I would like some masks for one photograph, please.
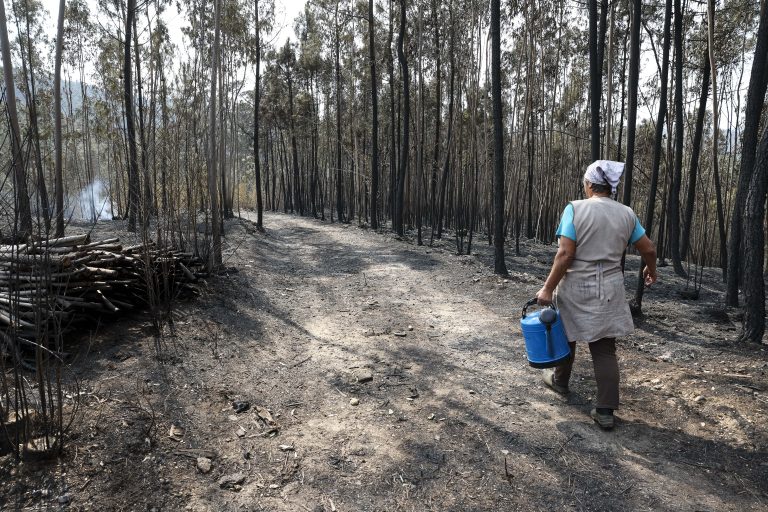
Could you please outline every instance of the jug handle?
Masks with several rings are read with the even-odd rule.
[[[526,318],[527,313],[527,309],[531,306],[536,305],[539,299],[535,297],[526,303],[523,306],[521,318]],[[554,304],[550,304],[546,307],[549,307],[553,309],[555,309]]]

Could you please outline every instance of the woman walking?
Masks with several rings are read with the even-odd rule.
[[[631,334],[634,326],[625,294],[621,258],[628,244],[633,244],[643,258],[645,282],[648,287],[656,282],[656,250],[633,210],[613,199],[624,170],[624,163],[599,160],[589,166],[584,176],[584,188],[587,199],[571,202],[566,206],[556,233],[559,240],[559,248],[549,276],[537,296],[539,305],[551,304],[555,296],[571,351],[570,360],[552,370],[544,370],[543,381],[555,391],[562,394],[567,393],[577,342],[587,342],[592,356],[597,386],[597,403],[590,415],[603,429],[611,429],[614,425],[613,411],[619,407],[619,373],[615,347],[615,338]]]

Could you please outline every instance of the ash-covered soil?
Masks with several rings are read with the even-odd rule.
[[[768,358],[764,347],[737,345],[738,314],[722,310],[722,287],[717,269],[706,269],[699,301],[681,298],[686,283],[663,267],[658,284],[645,294],[644,316],[633,335],[619,341],[622,401],[617,429],[604,433],[588,417],[595,386],[588,350],[579,351],[570,395],[564,399],[542,386],[538,372],[527,365],[519,327],[520,306],[542,286],[556,248],[525,242],[517,258],[510,248],[508,278],[493,276],[488,242],[475,240],[473,256],[455,256],[455,243],[447,238],[432,248],[360,228],[271,213],[265,216],[266,234],[258,233],[247,219],[227,222],[226,265],[238,270],[210,279],[201,299],[176,306],[175,332],[162,340],[162,361],[158,358],[147,315],[135,315],[99,327],[96,333],[73,342],[72,372],[81,386],[80,407],[63,457],[55,462],[14,464],[8,456],[0,461],[0,505],[3,509],[331,511],[666,510],[682,511],[768,510]],[[633,290],[639,259],[630,256],[626,284]],[[116,230],[118,223],[99,224],[96,237]],[[247,409],[237,413],[232,402],[247,402]]]

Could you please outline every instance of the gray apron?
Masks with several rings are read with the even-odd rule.
[[[556,289],[556,301],[568,340],[590,342],[604,338],[625,336],[633,332],[634,326],[624,290],[624,278],[620,265],[621,259],[635,226],[636,215],[630,208],[609,198],[594,197],[590,199],[572,202],[574,210],[574,224],[577,240],[576,254],[573,263]]]

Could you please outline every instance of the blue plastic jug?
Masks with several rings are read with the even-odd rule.
[[[522,312],[521,325],[526,347],[527,355],[530,366],[537,368],[549,368],[554,367],[564,362],[570,357],[571,353],[559,313],[553,306],[527,314],[527,308],[537,303],[537,299],[535,298],[524,305]]]

